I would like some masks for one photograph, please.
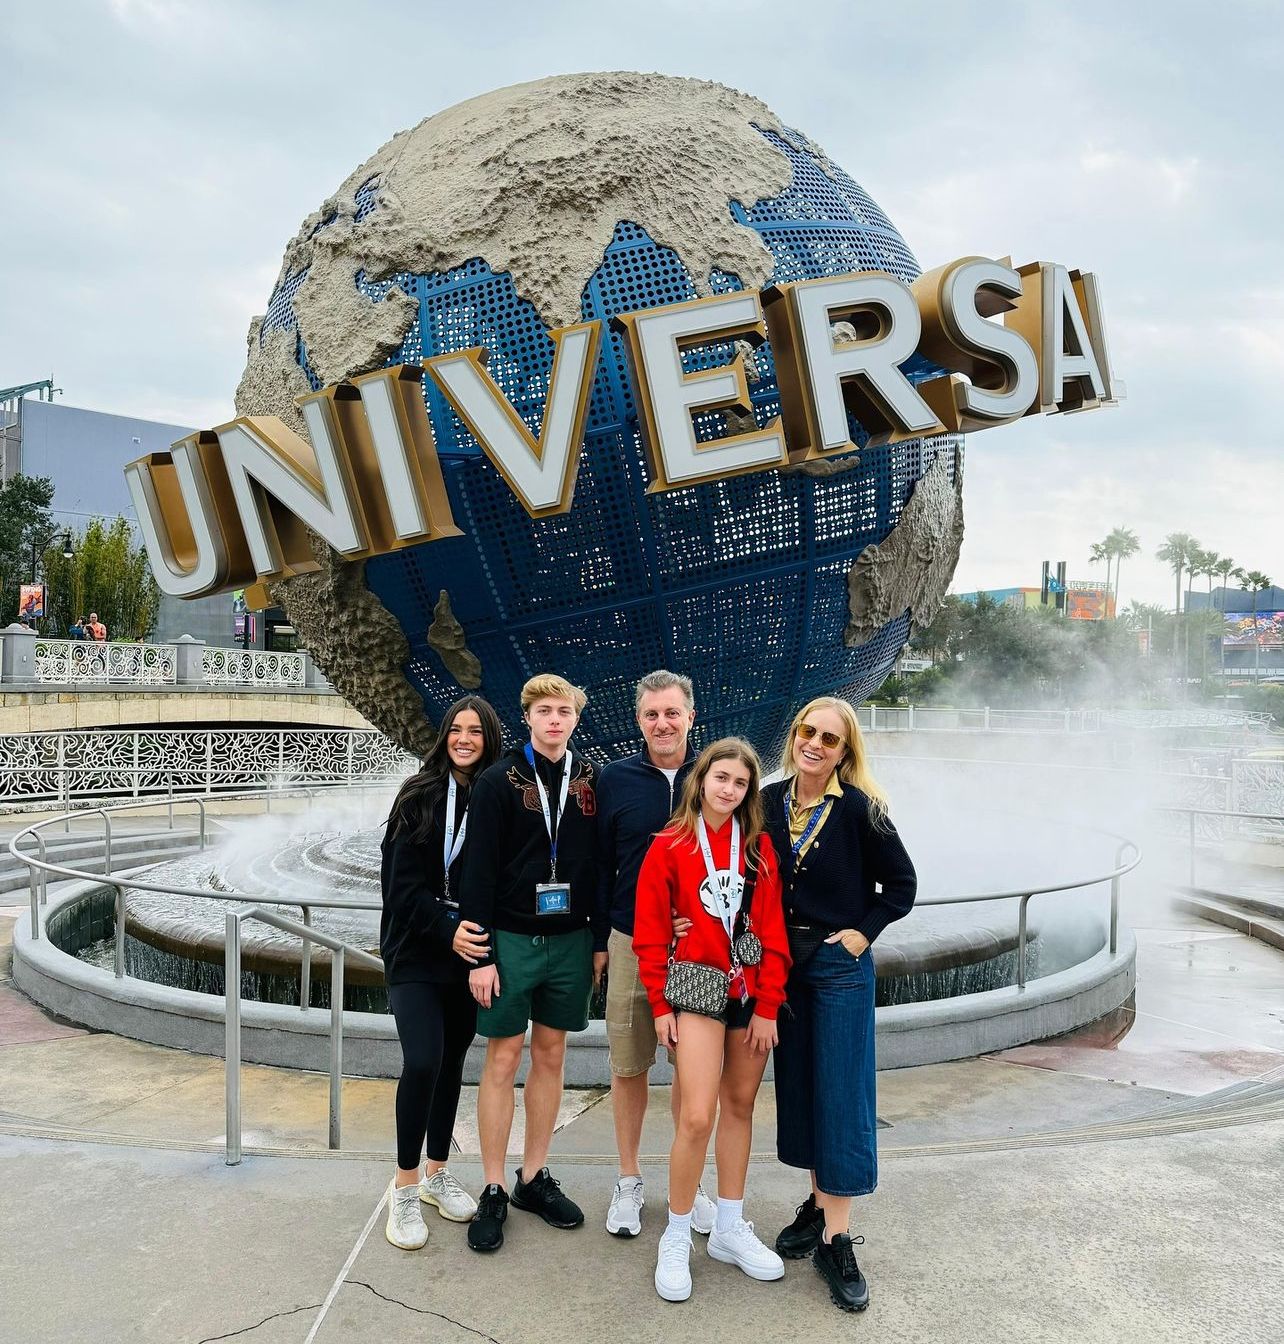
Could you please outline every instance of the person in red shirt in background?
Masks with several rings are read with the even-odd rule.
[[[737,1265],[755,1280],[781,1279],[784,1261],[760,1241],[742,1214],[755,1104],[768,1053],[777,1042],[776,1016],[783,1000],[790,963],[777,860],[763,827],[760,762],[753,748],[741,739],[724,738],[704,750],[687,777],[675,815],[649,848],[638,879],[633,945],[661,1044],[674,1049],[682,1097],[669,1169],[669,1224],[660,1242],[655,1280],[657,1291],[666,1301],[690,1298],[691,1213],[716,1116],[717,1220],[707,1246],[711,1258]],[[670,959],[679,957],[673,927],[675,917],[692,921],[680,945],[680,960],[710,966],[727,977],[727,998],[715,1016],[676,1010],[664,997]],[[746,929],[761,943],[760,956],[745,950]],[[757,964],[743,964],[740,952]]]

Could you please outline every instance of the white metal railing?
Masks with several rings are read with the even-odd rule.
[[[79,683],[127,683],[145,685],[174,684],[177,676],[177,650],[173,644],[150,644],[135,642],[104,642],[51,639],[37,637],[34,650],[36,681],[61,685]]]
[[[267,652],[207,646],[201,651],[205,682],[215,685],[253,686],[271,688],[304,687],[306,678],[305,660],[301,654]]]
[[[41,911],[47,905],[49,875],[63,879],[101,882],[114,890],[113,970],[116,979],[126,979],[127,892],[132,890],[251,905],[251,909],[226,913],[225,978],[225,1089],[228,1124],[225,1135],[225,1160],[229,1166],[241,1161],[240,1085],[241,1055],[241,926],[246,919],[258,920],[301,938],[300,1009],[310,1011],[312,950],[314,942],[331,950],[331,1030],[329,1147],[338,1149],[341,1131],[342,1012],[345,959],[382,972],[381,958],[312,927],[312,911],[317,908],[379,910],[382,901],[356,898],[283,898],[277,903],[301,908],[301,923],[251,904],[255,898],[233,890],[218,891],[152,882],[132,875],[126,879],[113,872],[113,815],[161,804],[157,799],[98,808],[92,813],[102,818],[104,871],[100,872],[49,862],[44,830],[71,818],[59,815],[33,824],[17,833],[8,844],[8,853],[28,867],[30,892],[30,935],[34,942],[42,937]],[[198,844],[203,851],[208,843],[208,802],[263,800],[270,813],[272,797],[305,797],[310,811],[317,791],[292,789],[185,798],[180,803],[195,803],[199,814]],[[36,841],[38,857],[22,851],[21,842],[29,837]],[[359,788],[380,788],[400,781],[389,780],[355,786]],[[170,830],[174,827],[174,802],[168,799]]]
[[[874,732],[936,732],[1062,734],[1098,732],[1101,728],[1101,711],[1090,709],[1068,710],[1002,710],[990,708],[960,709],[929,706],[893,706],[862,705],[857,712],[862,729]]]
[[[0,804],[23,805],[52,801],[65,808],[76,800],[244,789],[268,783],[294,782],[317,784],[356,782],[368,778],[406,774],[419,764],[382,733],[368,729],[297,727],[293,728],[103,729],[0,735]]]
[[[863,730],[885,732],[937,732],[1054,734],[1094,733],[1113,728],[1268,729],[1272,723],[1271,714],[1199,709],[1141,710],[1069,709],[1013,710],[990,707],[956,708],[921,705],[886,706],[866,704],[858,707],[858,717]]]
[[[105,871],[99,873],[49,862],[43,831],[65,820],[64,816],[49,817],[17,833],[8,844],[8,852],[28,868],[30,889],[30,937],[35,940],[41,937],[41,911],[47,903],[48,877],[94,881],[115,889],[114,972],[116,979],[126,979],[125,934],[127,922],[127,891],[135,890],[251,905],[249,911],[227,912],[225,955],[225,1083],[227,1118],[224,1161],[233,1166],[241,1160],[240,1092],[240,1013],[241,925],[251,917],[301,938],[300,1008],[310,1012],[311,949],[314,942],[332,950],[330,1025],[330,1146],[337,1149],[340,1137],[342,1052],[342,994],[345,958],[382,971],[384,963],[375,955],[316,930],[311,922],[313,908],[379,909],[382,902],[355,898],[283,899],[278,903],[301,908],[301,924],[252,904],[257,898],[231,890],[215,891],[112,874],[112,817],[115,813],[163,804],[158,800],[119,804],[94,810],[103,818]],[[970,904],[1013,899],[1018,901],[1016,988],[1023,992],[1027,982],[1028,904],[1036,896],[1075,891],[1110,883],[1108,948],[1112,957],[1117,951],[1121,878],[1138,866],[1143,855],[1135,842],[1112,832],[1084,827],[1085,832],[1106,837],[1117,845],[1112,869],[1068,882],[1006,891],[923,897],[916,903],[921,906]],[[259,793],[188,798],[180,801],[197,804],[200,814],[199,842],[203,850],[207,839],[206,807],[209,802],[263,796]],[[38,856],[23,851],[20,844],[30,837],[37,842]],[[304,790],[311,808],[313,791]]]

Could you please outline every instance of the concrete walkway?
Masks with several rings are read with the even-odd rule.
[[[569,1094],[554,1147],[554,1172],[587,1212],[586,1227],[560,1233],[515,1210],[503,1252],[485,1260],[467,1250],[463,1229],[430,1215],[430,1244],[417,1254],[397,1251],[384,1240],[382,1199],[391,1170],[393,1084],[369,1079],[344,1082],[344,1152],[327,1152],[324,1077],[249,1067],[244,1084],[246,1160],[234,1169],[222,1164],[222,1063],[56,1023],[12,989],[0,947],[0,1336],[13,1344],[133,1341],[183,1342],[494,1341],[498,1344],[711,1340],[734,1330],[759,1340],[1000,1341],[1278,1341],[1284,1303],[1284,957],[1274,949],[1194,920],[1166,916],[1140,928],[1137,1007],[1079,1036],[977,1060],[880,1074],[881,1185],[857,1210],[873,1305],[859,1318],[836,1312],[807,1262],[790,1263],[783,1282],[762,1285],[708,1259],[698,1238],[691,1303],[664,1305],[652,1290],[655,1246],[663,1221],[669,1094],[654,1088],[645,1142],[648,1204],[638,1242],[616,1241],[601,1228],[615,1171],[609,1099],[600,1090]],[[770,1240],[806,1190],[773,1156],[774,1098],[768,1087],[760,1099],[747,1213]],[[472,1188],[480,1183],[471,1095],[464,1097],[453,1169]]]

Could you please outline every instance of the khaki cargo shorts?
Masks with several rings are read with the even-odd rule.
[[[646,1073],[655,1062],[658,1044],[651,1007],[638,973],[638,963],[633,951],[631,937],[612,928],[608,942],[609,959],[605,1015],[611,1072],[617,1076],[630,1077]]]

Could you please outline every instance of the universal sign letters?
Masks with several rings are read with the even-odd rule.
[[[851,452],[848,413],[854,414],[875,445],[923,435],[981,430],[1029,415],[1086,410],[1118,400],[1095,277],[1043,262],[1014,268],[1002,261],[966,256],[909,283],[872,271],[731,293],[625,314],[614,319],[627,350],[654,492]],[[457,535],[420,383],[425,374],[433,379],[531,517],[569,511],[602,334],[596,320],[550,332],[555,352],[540,432],[537,439],[487,372],[485,348],[469,349],[356,377],[298,401],[310,444],[273,417],[243,417],[129,464],[125,472],[157,579],[168,594],[193,597],[315,569],[308,528],[346,557],[359,558]],[[743,351],[722,367],[687,373],[683,351],[728,340],[772,347],[782,412],[769,425],[698,442],[692,417],[700,412],[751,409]],[[915,387],[900,370],[917,351],[948,372]]]

